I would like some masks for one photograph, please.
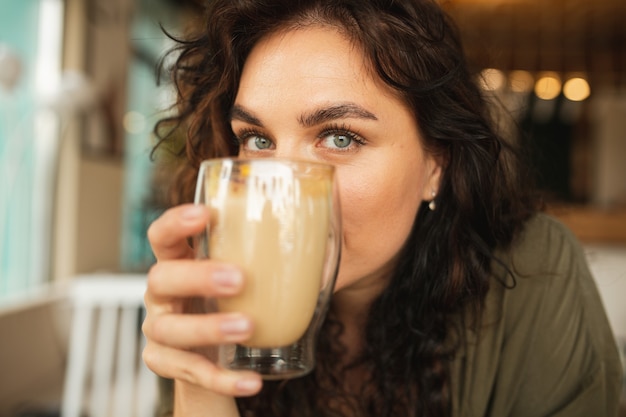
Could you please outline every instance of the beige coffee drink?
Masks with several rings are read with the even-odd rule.
[[[207,182],[205,192],[211,212],[211,224],[209,229],[208,250],[211,258],[239,265],[245,274],[245,288],[239,296],[217,299],[218,310],[224,312],[242,312],[250,317],[254,324],[254,334],[244,345],[256,348],[266,348],[290,345],[302,337],[313,317],[321,290],[330,231],[330,220],[332,208],[330,182],[320,182],[318,177],[294,176],[288,169],[283,172],[276,168],[249,166],[248,179],[220,184],[220,189],[215,188],[216,181]]]

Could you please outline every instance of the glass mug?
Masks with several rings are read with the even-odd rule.
[[[253,370],[260,373],[264,379],[287,379],[305,375],[314,368],[317,337],[328,308],[338,269],[341,246],[340,210],[334,167],[323,163],[270,158],[258,159],[223,158],[207,160],[201,164],[196,187],[195,204],[205,204],[210,210],[210,222],[196,242],[196,259],[209,258],[238,265],[244,273],[244,288],[239,295],[205,300],[205,311],[245,313],[253,321],[253,333],[250,339],[241,344],[227,344],[218,346],[215,356],[218,364],[224,368]]]

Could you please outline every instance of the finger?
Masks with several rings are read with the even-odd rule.
[[[150,343],[144,348],[143,359],[147,366],[154,372],[162,377],[180,380],[200,386],[223,395],[234,396],[249,396],[258,393],[262,385],[260,375],[250,371],[235,371],[227,370],[217,366],[201,354]]]
[[[157,260],[168,259],[193,258],[193,252],[187,241],[189,237],[193,236],[201,232],[207,224],[209,216],[208,210],[204,206],[191,204],[186,204],[169,209],[150,225],[147,233],[152,249]]]
[[[243,315],[238,313],[226,313],[224,314],[169,314],[158,316],[153,318],[147,317],[143,325],[143,331],[147,339],[169,347],[182,348],[193,348],[228,343],[242,343],[251,337],[253,329],[251,321]]]
[[[165,260],[155,264],[149,269],[146,294],[154,299],[201,296],[210,297],[229,296],[239,293],[243,285],[243,275],[240,269],[232,265],[208,260],[181,260],[171,261]]]

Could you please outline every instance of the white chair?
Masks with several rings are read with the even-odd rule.
[[[107,274],[80,276],[71,281],[70,287],[72,315],[66,372],[61,409],[61,417],[153,417],[155,411],[157,384],[156,377],[145,365],[141,359],[143,343],[140,326],[143,315],[143,298],[146,282],[146,275]]]

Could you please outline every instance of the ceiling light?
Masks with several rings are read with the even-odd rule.
[[[531,73],[527,71],[521,70],[516,70],[509,73],[509,87],[511,91],[518,93],[530,93],[533,89],[534,83],[534,79]]]
[[[481,75],[480,79],[482,88],[487,91],[495,91],[500,89],[505,85],[506,78],[503,72],[497,69],[488,68],[481,71]]]
[[[582,101],[589,97],[590,93],[590,87],[588,83],[584,78],[580,77],[574,77],[566,81],[563,88],[563,92],[566,98],[572,101]]]
[[[560,78],[557,73],[553,72],[547,72],[540,74],[539,78],[535,84],[535,93],[540,99],[547,100],[551,100],[555,98],[560,94],[562,85]]]

